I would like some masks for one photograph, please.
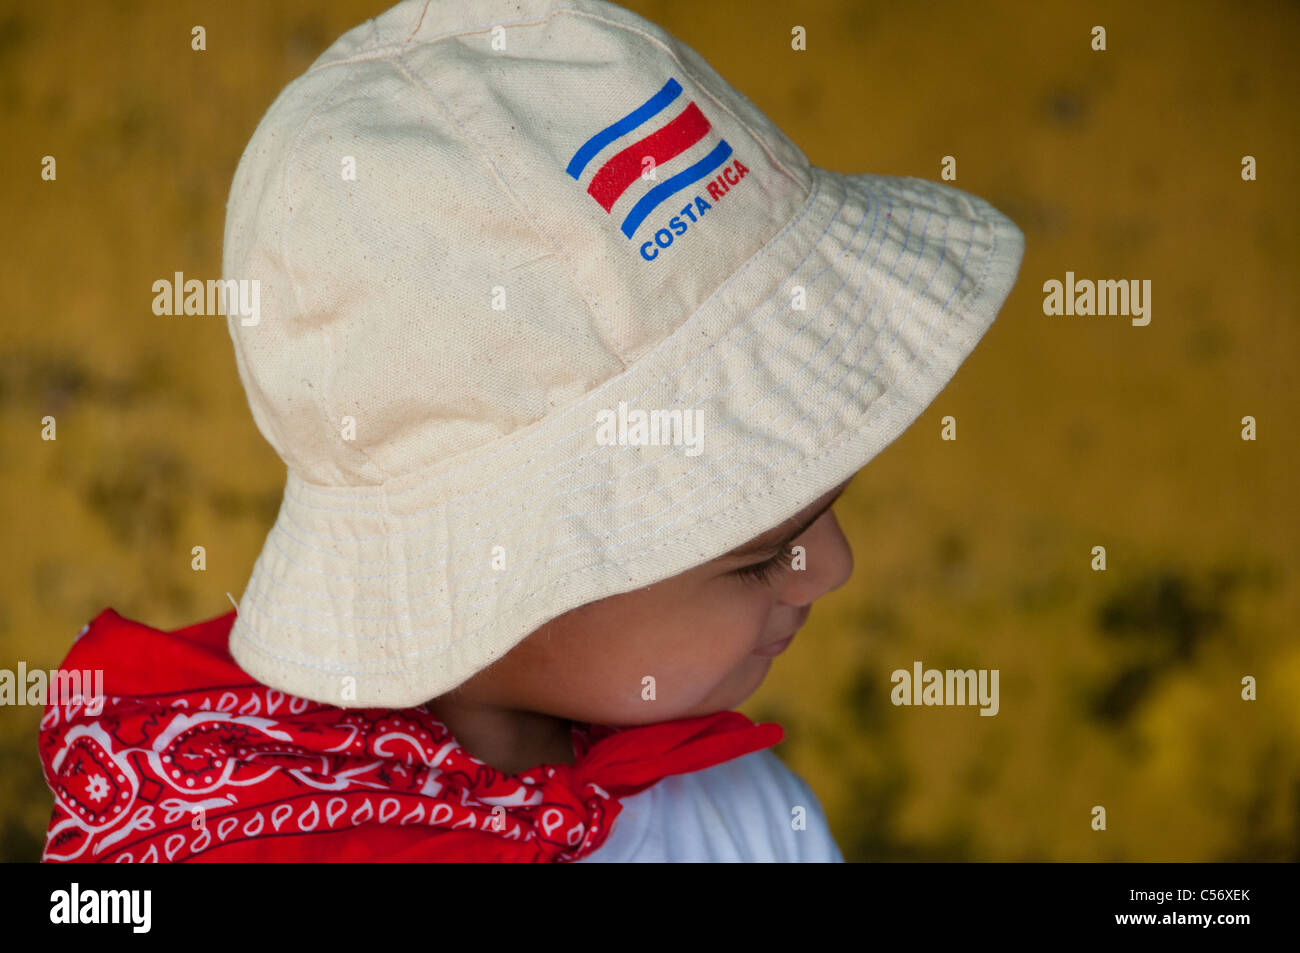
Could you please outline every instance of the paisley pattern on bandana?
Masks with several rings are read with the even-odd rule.
[[[506,775],[468,754],[424,706],[398,710],[337,708],[291,696],[252,681],[230,658],[225,644],[235,613],[171,633],[153,629],[105,609],[78,637],[62,667],[104,670],[105,698],[50,704],[41,723],[40,752],[47,782],[56,799],[42,860],[81,862],[279,861],[406,861],[437,860],[565,862],[585,856],[603,845],[620,810],[620,799],[643,790],[665,776],[698,770],[777,744],[783,735],[779,724],[756,725],[736,711],[624,729],[595,725],[573,725],[574,764],[542,765],[518,775]]]

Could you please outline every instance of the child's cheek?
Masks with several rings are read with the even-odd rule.
[[[645,720],[663,720],[704,713],[696,710],[718,695],[720,686],[735,680],[737,667],[742,666],[759,643],[771,604],[762,593],[762,587],[744,585],[740,580],[724,578],[709,585],[674,594],[677,598],[663,601],[653,620],[637,618],[638,625],[621,630],[619,642],[630,649],[622,660],[611,658],[610,675],[624,686],[635,687],[640,704],[653,706],[657,714]],[[654,702],[645,698],[653,691]]]
[[[724,678],[750,655],[762,640],[771,610],[772,600],[765,587],[731,577],[722,577],[689,608],[689,618],[682,618],[679,631],[691,633],[690,639],[680,640],[676,654],[693,673],[697,693],[706,683],[716,683]]]

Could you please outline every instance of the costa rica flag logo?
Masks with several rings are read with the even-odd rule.
[[[657,93],[626,115],[597,132],[576,149],[565,170],[568,175],[580,183],[587,178],[586,192],[611,216],[617,203],[620,207],[622,233],[630,240],[652,212],[676,195],[716,173],[732,159],[732,147],[721,137],[704,155],[696,148],[694,162],[683,156],[713,132],[712,125],[694,101],[687,102],[673,118],[647,134],[645,131],[658,117],[679,102],[684,89],[675,78],[670,78]],[[717,200],[748,171],[738,160],[724,171],[731,175],[717,175],[717,182],[708,182],[708,194]],[[699,194],[680,212],[694,224],[712,205]],[[659,229],[668,234],[667,243],[656,240],[661,249],[672,243],[673,234],[683,234],[688,224],[679,216],[674,216],[672,229]],[[597,167],[592,160],[624,140],[630,140]],[[643,258],[652,259],[643,246]]]

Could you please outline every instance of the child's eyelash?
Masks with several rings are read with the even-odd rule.
[[[784,548],[769,560],[732,570],[733,574],[740,578],[764,583],[786,566],[786,557],[794,555]]]

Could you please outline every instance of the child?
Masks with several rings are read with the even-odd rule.
[[[260,313],[227,318],[255,422],[288,466],[284,503],[236,612],[169,634],[103,611],[75,643],[64,668],[104,670],[105,698],[48,707],[40,747],[55,802],[46,860],[841,860],[814,794],[770,753],[782,730],[731,711],[753,693],[819,597],[849,579],[852,555],[828,508],[856,472],[920,415],[986,331],[1016,280],[1024,237],[983,199],[924,180],[822,171],[693,51],[645,20],[599,0],[446,3],[409,0],[343,36],[273,103],[244,153],[231,190],[225,240],[225,279],[258,283]]]

